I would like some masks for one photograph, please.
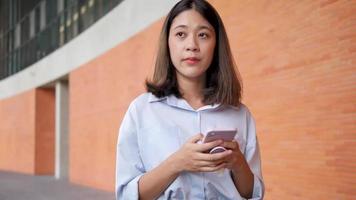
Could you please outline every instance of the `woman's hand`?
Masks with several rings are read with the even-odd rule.
[[[222,145],[220,145],[233,152],[227,157],[226,162],[226,168],[230,169],[232,172],[232,177],[234,181],[235,185],[237,189],[240,193],[240,195],[248,199],[252,197],[253,188],[254,182],[254,176],[244,156],[240,150],[239,147],[238,143],[234,140],[231,142],[224,142]]]
[[[242,168],[248,167],[248,166],[243,154],[242,153],[239,148],[239,143],[238,145],[237,141],[234,140],[230,142],[223,142],[223,144],[221,146],[227,149],[232,151],[232,152],[226,160],[226,167],[234,172],[239,172],[243,169]]]
[[[175,167],[177,172],[179,173],[183,171],[198,172],[210,172],[218,170],[227,167],[225,162],[228,157],[233,153],[229,150],[219,153],[212,154],[204,153],[217,146],[219,146],[224,142],[221,140],[219,140],[207,143],[196,143],[203,138],[202,134],[197,134],[189,139],[182,147],[169,158],[174,164],[171,166]]]

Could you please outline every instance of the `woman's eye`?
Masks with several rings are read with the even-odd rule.
[[[199,33],[199,37],[201,38],[205,38],[203,39],[208,38],[208,34],[206,33]]]
[[[176,32],[176,36],[177,36],[181,38],[182,38],[186,35],[182,32],[178,32],[177,34]]]

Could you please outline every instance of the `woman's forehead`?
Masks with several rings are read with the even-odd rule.
[[[185,28],[204,29],[208,29],[213,31],[214,29],[212,26],[200,13],[193,9],[191,9],[182,12],[175,17],[172,22],[171,27],[170,29]]]

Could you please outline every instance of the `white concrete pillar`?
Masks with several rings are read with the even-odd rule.
[[[55,87],[56,93],[55,97],[56,101],[55,131],[55,178],[60,179],[68,179],[69,161],[69,105],[69,90],[67,81],[57,81]]]

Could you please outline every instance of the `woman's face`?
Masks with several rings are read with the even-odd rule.
[[[178,81],[182,79],[199,80],[205,78],[205,73],[212,61],[216,42],[214,28],[201,14],[192,9],[183,12],[176,16],[171,25],[169,32],[168,44],[172,62],[176,69],[177,77]]]

